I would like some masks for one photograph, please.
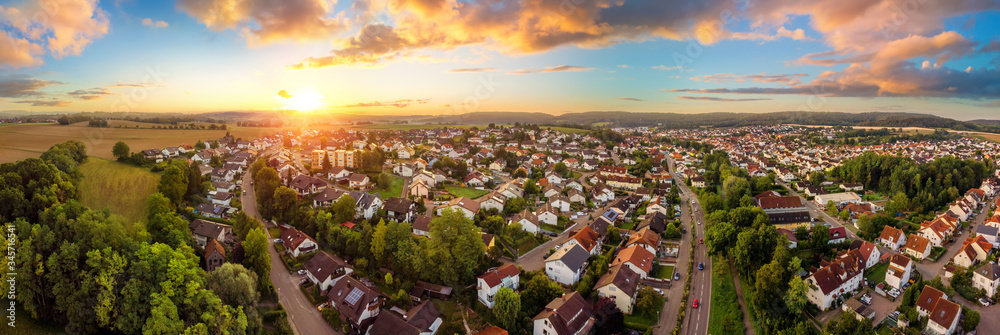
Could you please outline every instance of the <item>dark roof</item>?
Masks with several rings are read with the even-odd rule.
[[[232,230],[230,226],[200,219],[197,219],[192,221],[189,227],[193,234],[201,236],[215,238],[224,235]]]
[[[609,269],[607,273],[603,275],[594,287],[597,289],[612,284],[629,296],[634,297],[639,288],[639,284],[642,279],[639,274],[623,264],[619,264]]]
[[[337,281],[327,294],[332,306],[340,312],[342,319],[348,320],[357,326],[359,318],[368,307],[372,304],[376,304],[380,294],[376,289],[368,287],[359,281],[350,276]]]
[[[936,306],[937,301],[944,297],[944,293],[937,289],[929,285],[926,285],[920,294],[916,302],[916,306],[924,309],[928,311],[933,311],[935,304]]]
[[[562,261],[570,269],[574,271],[581,269],[589,257],[590,255],[583,247],[577,244],[565,245],[552,254],[549,258],[546,259],[546,262],[553,261]]]
[[[421,330],[407,322],[403,317],[394,312],[382,310],[375,318],[367,333],[372,334],[410,335],[419,335]]]
[[[980,275],[991,281],[995,281],[1000,278],[1000,266],[996,263],[989,263],[982,266],[974,272]]]
[[[782,197],[767,197],[757,198],[758,206],[764,209],[793,208],[804,207],[799,197],[789,196],[784,196]]]
[[[409,211],[411,206],[414,203],[408,199],[397,197],[391,197],[385,200],[384,206],[387,212],[391,211],[395,213],[405,213]]]
[[[547,305],[543,311],[532,320],[548,319],[550,323],[558,334],[569,334],[588,333],[594,324],[591,306],[577,291],[555,299]]]
[[[415,230],[419,230],[427,232],[431,231],[430,230],[429,225],[433,217],[426,215],[418,215],[415,220],[412,227]]]
[[[330,255],[324,251],[320,251],[303,265],[305,269],[320,281],[324,281],[329,277],[334,278],[339,277],[340,273],[349,267],[346,262],[338,257]]]
[[[436,306],[429,300],[425,300],[411,309],[406,313],[405,318],[406,322],[416,328],[422,331],[430,331],[430,328],[433,324],[441,315],[441,313]]]

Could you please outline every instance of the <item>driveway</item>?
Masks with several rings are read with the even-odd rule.
[[[273,245],[275,237],[265,230],[268,235],[271,271],[269,276],[279,297],[279,303],[283,306],[287,313],[288,320],[295,334],[341,334],[336,331],[325,321],[320,313],[299,288],[300,277],[294,275],[285,270],[279,255]],[[253,187],[245,187],[246,193],[242,200],[243,211],[249,215],[263,221],[258,211]],[[243,185],[250,185],[251,177],[248,171],[243,177]]]

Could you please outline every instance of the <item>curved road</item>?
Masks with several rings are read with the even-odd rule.
[[[299,284],[304,277],[294,275],[285,270],[279,255],[273,245],[274,237],[265,229],[268,236],[271,265],[270,278],[279,297],[279,302],[284,308],[287,313],[288,320],[295,334],[340,334],[325,321],[320,313],[299,288]],[[247,214],[264,222],[258,211],[253,187],[249,185],[251,180],[250,172],[243,174],[243,184],[246,194],[241,199],[243,210]]]

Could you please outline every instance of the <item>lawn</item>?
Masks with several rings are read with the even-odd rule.
[[[889,266],[889,262],[885,263],[880,263],[874,266],[870,269],[865,271],[865,279],[868,279],[876,284],[884,282],[886,272]]]
[[[380,195],[382,199],[386,199],[390,197],[401,197],[404,180],[402,177],[395,176],[389,175],[392,180],[388,189],[382,191],[376,192]]]
[[[446,190],[450,193],[456,197],[466,197],[470,199],[475,199],[483,196],[489,193],[489,191],[463,187],[457,186],[445,186]]]
[[[712,274],[711,305],[708,334],[723,334],[744,333],[743,324],[743,315],[739,305],[738,297],[735,289],[735,285],[729,265],[723,258],[713,257],[712,262],[713,276]]]
[[[947,248],[941,247],[933,247],[930,255],[928,259],[935,262],[945,253],[946,249]]]
[[[558,131],[569,134],[583,133],[587,133],[591,130],[574,128],[561,127],[543,126],[542,129],[548,129]]]
[[[653,276],[654,278],[663,279],[672,279],[674,271],[674,265],[659,265]]]
[[[553,232],[558,233],[562,233],[565,229],[556,225],[546,224],[542,223],[540,228]]]
[[[147,200],[149,196],[157,191],[159,180],[159,175],[143,168],[112,161],[91,157],[85,163],[80,165],[80,170],[83,175],[79,189],[81,202],[88,207],[98,209],[109,208],[111,212],[122,216],[131,222],[145,222],[148,215]]]
[[[639,331],[644,332],[650,327],[654,325],[658,322],[658,316],[650,317],[643,316],[637,313],[629,315],[625,315],[624,320],[625,326],[630,329],[634,329]],[[660,306],[662,307],[662,303]]]

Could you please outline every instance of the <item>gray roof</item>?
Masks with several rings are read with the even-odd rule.
[[[974,271],[984,277],[992,281],[994,281],[1000,278],[1000,266],[996,263],[989,263],[982,266],[978,269]]]
[[[985,225],[986,224],[982,224],[977,226],[976,231],[977,234],[986,235],[996,237],[998,234],[998,229],[994,227]]]
[[[576,271],[582,268],[590,255],[585,249],[578,244],[573,244],[571,245],[565,245],[560,248],[547,259],[546,262],[555,261],[561,261],[572,270]]]

